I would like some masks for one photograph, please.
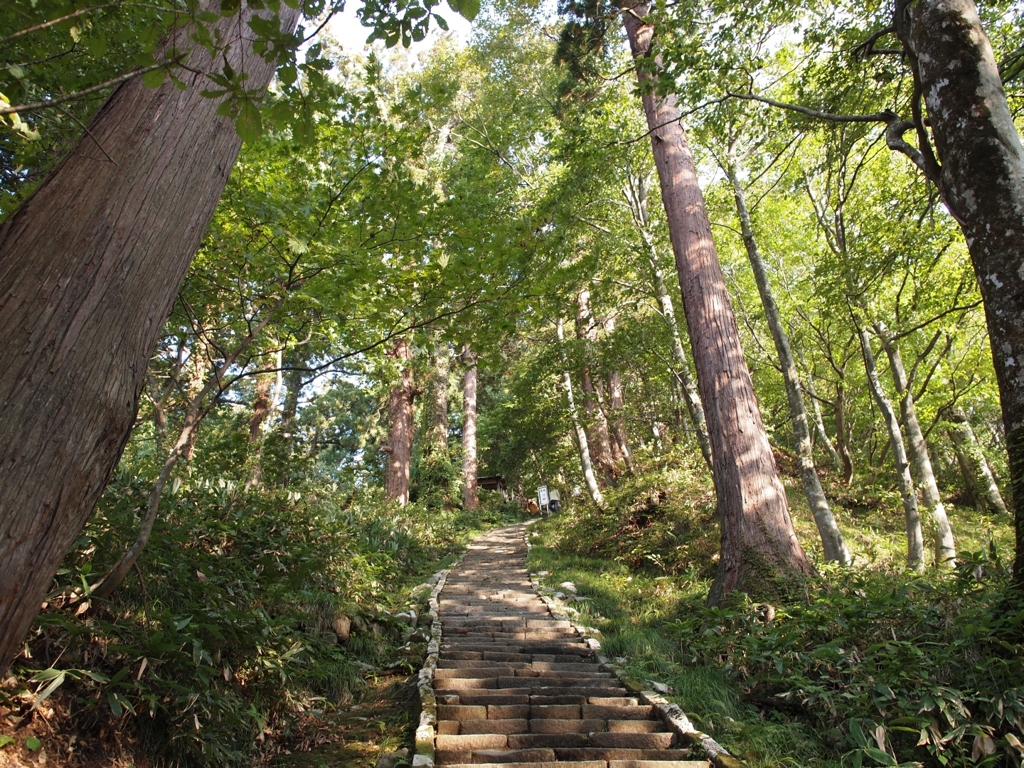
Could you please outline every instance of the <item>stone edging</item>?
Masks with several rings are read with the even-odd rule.
[[[433,584],[428,603],[428,612],[431,618],[430,638],[427,647],[427,654],[417,680],[417,685],[421,706],[421,713],[415,736],[415,747],[411,765],[415,768],[433,768],[435,749],[434,745],[437,717],[437,707],[433,684],[434,675],[440,650],[442,630],[439,614],[439,595],[445,585],[448,574],[463,560],[461,555],[449,568],[441,570],[434,574],[428,582]]]
[[[746,768],[742,762],[730,754],[710,736],[699,731],[678,705],[670,702],[657,692],[646,689],[642,683],[627,676],[621,668],[599,653],[601,649],[600,641],[593,635],[600,634],[596,629],[579,625],[567,611],[567,606],[560,600],[544,592],[538,575],[531,573],[530,579],[534,589],[547,606],[555,619],[569,622],[572,626],[595,652],[601,667],[613,673],[627,689],[641,701],[654,707],[665,724],[687,742],[701,747],[712,764],[718,768]],[[528,553],[532,546],[528,528],[525,537]]]

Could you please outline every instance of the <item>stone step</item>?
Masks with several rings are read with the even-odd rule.
[[[665,730],[664,724],[658,720],[607,720],[608,727],[607,730],[611,732],[634,733],[652,733]]]
[[[519,734],[531,732],[532,723],[526,719],[489,719],[485,720],[470,720],[461,722],[453,721],[439,721],[439,732],[443,732],[440,727],[448,722],[455,726],[454,733],[463,734]]]
[[[582,708],[581,716],[585,718],[593,718],[623,720],[654,719],[656,717],[653,706],[647,705],[640,705],[624,706],[620,705],[612,706],[601,704],[585,704]]]
[[[446,679],[450,680],[461,679],[482,679],[493,678],[500,681],[515,680],[528,680],[531,686],[536,681],[558,681],[551,684],[572,684],[576,682],[586,684],[601,685],[600,681],[613,679],[612,673],[601,672],[595,664],[590,671],[573,670],[565,671],[538,670],[531,667],[512,668],[508,667],[469,667],[439,668],[435,670],[435,680]]]
[[[668,749],[674,745],[677,740],[676,734],[671,732],[651,733],[604,732],[596,732],[589,735],[591,747],[603,747],[633,749],[650,749],[659,750]]]
[[[557,763],[588,760],[604,760],[610,763],[620,761],[643,761],[655,763],[656,768],[666,768],[665,763],[683,762],[686,766],[694,762],[685,750],[643,750],[592,748],[554,748]],[[707,765],[706,761],[696,761],[698,765]]]
[[[439,763],[449,765],[453,768],[608,768],[607,761],[589,761],[557,762],[553,761],[537,762],[529,762],[487,763],[457,763],[453,764]]]

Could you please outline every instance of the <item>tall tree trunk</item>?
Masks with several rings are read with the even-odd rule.
[[[925,172],[937,185],[943,200],[963,230],[984,303],[995,372],[999,387],[1006,436],[1016,536],[1015,582],[1024,590],[1024,151],[1005,97],[993,51],[984,32],[973,0],[896,0],[895,9],[896,32],[908,52],[917,94],[924,94],[928,122],[916,114]],[[934,141],[936,158],[927,143],[929,130]]]
[[[598,484],[590,454],[587,435],[580,419],[580,415],[575,400],[569,370],[569,361],[565,353],[563,320],[559,317],[556,323],[556,332],[563,358],[563,370],[562,381],[567,400],[570,418],[573,428],[580,457],[581,467],[588,492],[595,504],[600,507],[604,507],[604,499]]]
[[[218,115],[219,101],[201,95],[211,85],[202,73],[228,67],[248,75],[245,88],[259,92],[269,82],[276,65],[253,53],[252,35],[246,23],[253,11],[246,7],[214,24],[225,45],[214,60],[204,47],[196,46],[176,76],[189,87],[180,90],[170,78],[154,90],[136,78],[118,87],[90,123],[89,134],[78,143],[21,208],[0,226],[0,358],[5,362],[0,378],[0,477],[0,560],[6,569],[0,592],[0,669],[7,668],[37,612],[52,577],[101,494],[130,434],[149,360],[177,292],[223,190],[241,144],[229,118]],[[300,12],[282,3],[279,14],[285,35],[293,31]],[[175,32],[178,47],[187,51],[193,30],[186,26]]]
[[[910,471],[910,467],[898,421],[891,403],[885,393],[878,376],[875,360],[867,330],[858,321],[857,325],[869,387],[874,397],[884,420],[894,458],[898,486],[904,506],[908,547],[907,552],[907,565],[914,570],[924,570],[924,552],[923,537],[916,495]]]
[[[465,366],[463,378],[463,413],[462,446],[463,500],[464,508],[473,512],[479,508],[478,487],[477,483],[478,473],[477,440],[477,373],[476,356],[467,344],[460,358]]]
[[[708,598],[712,605],[734,590],[757,592],[767,588],[766,575],[799,581],[814,571],[798,541],[791,522],[784,487],[781,483],[757,404],[731,304],[711,234],[710,225],[675,96],[658,97],[647,91],[643,98],[668,223],[697,372],[698,384],[705,409],[712,452],[722,543],[721,560]],[[655,28],[644,21],[649,5],[624,6],[622,15],[642,88],[652,77],[651,42]]]
[[[597,336],[597,331],[589,304],[589,291],[583,289],[577,296],[578,305],[576,323],[577,338],[584,344],[583,361],[580,372],[584,408],[587,414],[587,421],[589,442],[592,447],[591,455],[605,483],[614,483],[616,472],[608,423],[604,408],[603,397],[599,387],[592,378],[590,361]]]
[[[953,444],[965,481],[973,489],[976,496],[975,502],[984,510],[1004,514],[1008,511],[992,472],[978,442],[965,412],[960,407],[953,407],[946,412],[946,419],[949,424],[948,433]]]
[[[401,370],[399,383],[392,388],[389,398],[389,432],[387,444],[383,450],[386,454],[385,479],[385,498],[390,501],[397,501],[401,507],[408,504],[412,448],[414,433],[414,415],[413,408],[416,391],[414,387],[412,360],[412,348],[406,339],[398,338],[389,355],[395,359]]]
[[[935,562],[936,566],[952,567],[955,563],[956,554],[954,540],[946,511],[940,495],[925,439],[918,420],[912,392],[899,349],[884,323],[878,322],[875,327],[890,363],[890,369],[900,402],[902,421],[908,440],[909,453],[925,510],[930,518],[933,529]]]
[[[814,464],[812,439],[795,359],[788,337],[783,325],[780,311],[770,286],[765,266],[754,234],[744,191],[739,180],[734,143],[729,143],[728,159],[724,169],[732,186],[743,239],[764,310],[767,323],[778,355],[785,385],[799,462],[799,471],[804,492],[822,541],[825,559],[847,565],[851,563],[851,556],[829,506]]]
[[[671,296],[666,286],[655,242],[650,230],[647,203],[646,180],[638,178],[633,192],[629,196],[635,222],[644,244],[653,279],[653,285],[661,314],[668,328],[672,341],[672,350],[675,366],[673,373],[682,391],[683,398],[703,457],[709,469],[714,468],[705,415],[696,384],[690,374],[689,362],[682,342]]]
[[[206,380],[202,388],[193,398],[174,446],[168,455],[156,480],[151,487],[146,513],[135,542],[91,590],[93,596],[98,599],[107,599],[121,583],[130,569],[137,562],[149,540],[159,509],[159,503],[164,489],[179,458],[186,455],[194,442],[196,430],[210,408],[204,406],[208,397],[223,386],[224,379],[243,353],[272,319],[276,306],[239,343],[223,362]]]

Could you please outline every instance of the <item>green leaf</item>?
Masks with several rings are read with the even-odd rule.
[[[36,751],[40,749],[42,745],[40,739],[34,736],[29,736],[31,737],[26,738],[24,743],[26,748],[32,751]]]
[[[889,754],[879,749],[869,746],[864,747],[864,752],[875,761],[881,765],[888,766],[893,766],[897,765],[897,761]]]
[[[123,713],[123,709],[114,692],[107,692],[106,697],[110,708],[115,717],[120,717]]]
[[[142,79],[145,85],[150,88],[157,88],[165,82],[166,70],[162,68],[147,72],[142,75]]]
[[[297,71],[294,65],[288,65],[280,68],[278,71],[278,77],[282,84],[289,86],[293,84],[297,79]]]
[[[241,102],[239,114],[235,124],[238,134],[245,143],[252,143],[258,141],[263,132],[262,121],[260,111],[256,104],[248,100]]]
[[[474,21],[480,10],[480,0],[448,0],[448,4],[451,9],[462,16],[469,21]]]
[[[13,743],[17,740],[13,737],[8,735],[0,735],[0,749],[1,749],[9,744]]]

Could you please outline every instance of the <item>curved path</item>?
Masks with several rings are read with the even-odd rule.
[[[708,761],[688,759],[688,750],[677,747],[678,737],[666,728],[650,706],[638,704],[611,672],[602,670],[592,649],[568,622],[555,620],[532,587],[526,568],[525,523],[490,532],[474,541],[460,565],[449,575],[439,598],[443,640],[434,680],[437,707],[436,764],[453,768],[542,768],[553,765],[568,768],[707,768]]]

